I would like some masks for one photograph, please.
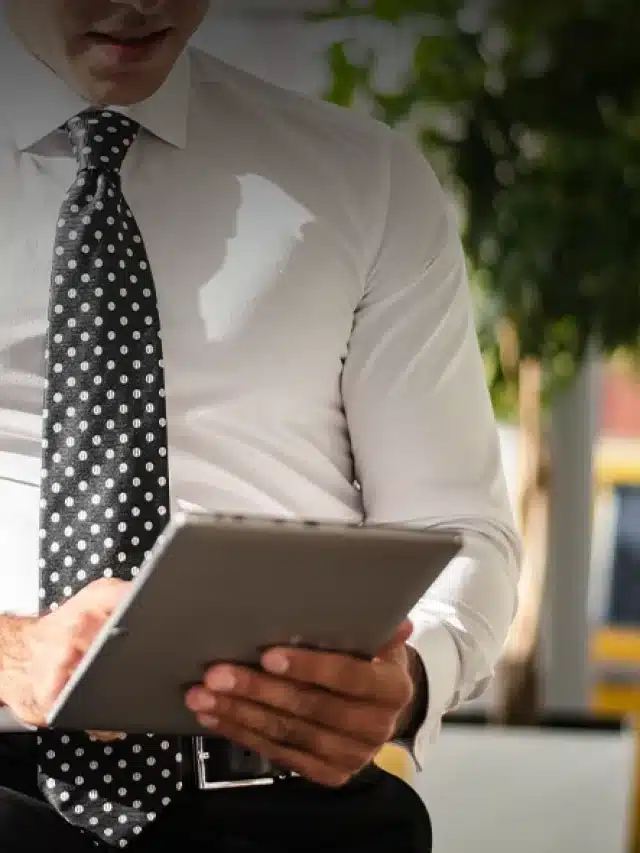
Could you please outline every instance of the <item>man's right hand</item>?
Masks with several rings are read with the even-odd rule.
[[[84,654],[108,618],[130,589],[130,582],[114,579],[100,579],[88,585],[58,608],[39,618],[0,619],[0,703],[7,705],[17,717],[27,724],[37,726],[46,726],[47,714]],[[112,735],[95,733],[102,739],[111,739]]]

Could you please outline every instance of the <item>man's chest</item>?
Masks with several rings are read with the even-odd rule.
[[[123,187],[145,242],[155,282],[162,326],[167,392],[175,414],[219,403],[221,407],[269,402],[272,407],[297,410],[302,402],[333,408],[338,400],[340,372],[362,286],[355,256],[338,221],[323,203],[314,204],[314,193],[298,193],[272,176],[189,160],[186,156],[169,167],[161,161],[140,158],[124,176]],[[19,156],[18,161],[0,153],[0,179],[3,189],[0,205],[0,291],[4,308],[0,316],[0,372],[2,397],[19,395],[28,412],[39,405],[54,239],[60,205],[76,171],[69,158]]]

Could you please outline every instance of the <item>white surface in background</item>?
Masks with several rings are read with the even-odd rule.
[[[518,480],[519,458],[519,433],[518,428],[510,425],[499,425],[499,437],[502,456],[502,461],[505,473],[508,494],[514,516],[517,516],[517,496]]]
[[[635,750],[633,734],[574,730],[514,730],[457,725],[445,727],[440,739],[428,754],[424,772],[417,777],[416,788],[427,804],[433,822],[434,840],[433,853],[627,853],[630,822],[631,793],[633,788]]]
[[[612,592],[611,576],[613,569],[619,508],[619,500],[613,490],[607,489],[596,495],[593,525],[588,613],[589,620],[594,626],[606,620]]]

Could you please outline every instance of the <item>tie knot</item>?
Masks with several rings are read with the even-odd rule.
[[[101,109],[89,109],[70,119],[65,126],[70,138],[78,164],[80,169],[93,169],[104,172],[108,171],[119,172],[128,150],[135,139],[140,128],[138,123],[112,111]]]

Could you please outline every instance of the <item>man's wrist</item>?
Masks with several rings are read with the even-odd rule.
[[[427,716],[428,708],[428,679],[423,662],[418,652],[411,646],[407,646],[408,664],[408,669],[413,685],[414,690],[412,700],[399,718],[394,740],[409,741],[414,739]]]

